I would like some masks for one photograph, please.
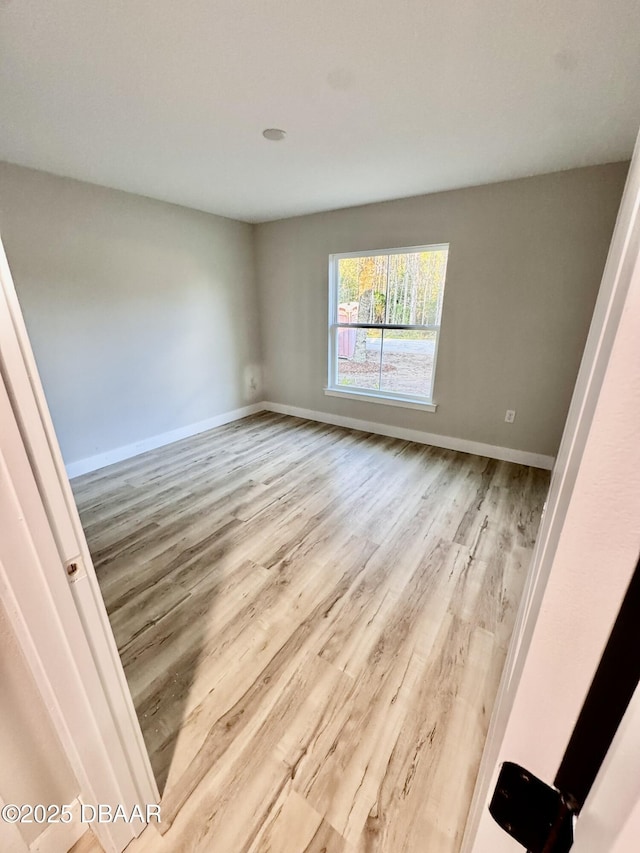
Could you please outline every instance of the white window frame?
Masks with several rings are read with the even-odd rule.
[[[433,400],[441,325],[384,324],[376,323],[338,323],[338,264],[341,259],[350,258],[363,258],[375,256],[386,256],[442,250],[447,250],[447,264],[450,247],[448,242],[428,245],[330,254],[329,259],[328,345],[328,380],[324,392],[329,396],[366,401],[406,408],[435,412],[438,404]],[[431,399],[421,395],[400,394],[388,391],[366,389],[355,386],[340,386],[337,381],[338,357],[338,332],[339,328],[376,328],[381,329],[430,331],[435,332],[435,341],[431,388]],[[447,268],[445,264],[445,286]]]

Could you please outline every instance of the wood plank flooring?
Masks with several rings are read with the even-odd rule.
[[[128,680],[162,795],[162,825],[149,827],[128,849],[132,853],[191,851],[223,853],[452,853],[459,848],[486,732],[548,485],[548,472],[269,413],[263,413],[76,479],[73,487]]]

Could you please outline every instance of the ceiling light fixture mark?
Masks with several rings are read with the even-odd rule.
[[[276,142],[281,141],[286,137],[286,133],[284,130],[276,128],[268,128],[263,130],[262,134],[265,139]]]

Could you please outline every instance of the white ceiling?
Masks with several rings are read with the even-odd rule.
[[[628,158],[640,120],[640,2],[634,0],[220,0],[0,0],[0,159],[249,221],[258,221]],[[265,142],[260,132],[269,126],[287,129],[285,142]]]

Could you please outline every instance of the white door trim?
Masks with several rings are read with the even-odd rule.
[[[639,137],[625,187],[594,313],[556,463],[553,470],[549,494],[543,515],[524,592],[494,708],[462,846],[462,853],[473,851],[478,830],[496,774],[498,758],[505,734],[562,530],[572,498],[578,472],[631,284],[640,246],[640,141]]]
[[[571,853],[601,853],[605,851],[621,853],[637,850],[640,833],[640,750],[640,686],[633,696],[577,822],[575,840]]]
[[[54,622],[34,621],[28,606],[29,587],[24,588],[22,572],[3,573],[3,593],[13,602],[14,626],[27,652],[41,693],[49,692],[50,703],[57,688],[46,667],[37,664],[46,658],[46,646],[64,643],[69,665],[77,670],[78,680],[69,686],[69,708],[58,713],[56,727],[67,751],[77,756],[70,759],[82,788],[82,795],[92,801],[142,805],[159,802],[159,794],[132,701],[58,445],[4,251],[0,241],[0,365],[4,420],[9,424],[1,439],[3,455],[17,495],[22,490],[30,497],[20,502],[27,530],[42,528],[42,536],[55,547],[55,565],[52,552],[40,558],[47,561],[48,570],[39,572],[37,583],[29,588],[42,590]],[[142,825],[117,823],[94,826],[107,850],[119,851],[142,830]],[[68,583],[65,565],[73,561],[80,565],[72,583]],[[10,438],[12,418],[17,432],[11,439],[11,453],[4,452]],[[72,708],[83,709],[81,719],[69,714]],[[67,726],[71,718],[78,719],[79,728]],[[93,798],[99,790],[103,799]]]

